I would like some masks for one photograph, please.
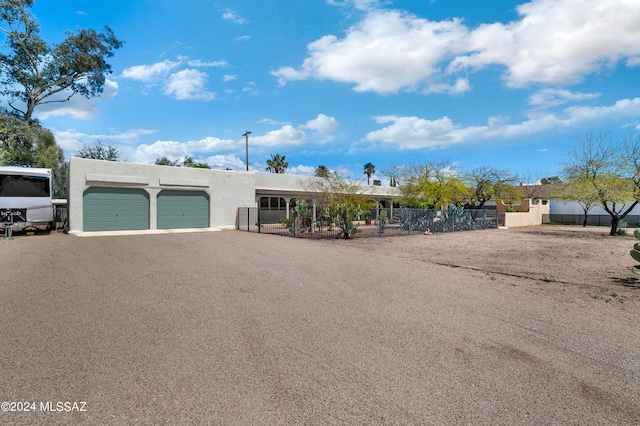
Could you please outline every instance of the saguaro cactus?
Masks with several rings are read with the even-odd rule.
[[[635,260],[639,262],[640,262],[640,243],[635,243],[633,248],[630,252],[631,257]],[[640,274],[640,265],[634,265],[632,268],[633,272],[637,274]],[[640,240],[640,229],[636,229],[634,232],[634,237],[635,235],[636,239]]]

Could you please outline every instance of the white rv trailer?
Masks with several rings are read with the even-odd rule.
[[[51,169],[23,167],[0,167],[0,228],[5,228],[9,226],[16,230],[32,227],[52,229],[54,216],[52,198],[53,178]]]

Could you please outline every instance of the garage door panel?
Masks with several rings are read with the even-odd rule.
[[[158,229],[197,228],[205,228],[209,227],[209,221],[210,201],[208,196],[205,192],[199,191],[186,191],[164,190],[158,194],[157,203],[157,223]]]
[[[110,188],[95,187],[87,189],[83,196],[83,214],[84,218],[83,229],[89,231],[132,230],[140,230],[149,229],[149,196],[147,192],[141,189],[121,188]]]

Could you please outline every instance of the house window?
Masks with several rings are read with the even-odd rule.
[[[261,210],[286,210],[286,202],[284,198],[276,197],[261,197],[259,201],[259,205]]]

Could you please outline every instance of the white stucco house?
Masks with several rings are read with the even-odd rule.
[[[553,222],[564,223],[571,223],[582,224],[584,217],[584,210],[576,201],[552,200],[550,207],[549,220]],[[588,210],[587,219],[589,225],[605,226],[609,226],[611,222],[611,217],[602,206],[598,204]],[[635,206],[623,220],[629,224],[636,226],[640,225],[640,204]],[[616,209],[621,209],[626,210],[626,206],[618,205]]]
[[[232,229],[236,227],[238,208],[247,207],[287,210],[292,199],[305,192],[309,182],[319,178],[281,174],[189,168],[71,158],[69,166],[68,181],[69,233],[80,234],[110,231],[138,231],[159,232],[178,229]],[[362,195],[388,208],[393,206],[393,200],[399,196],[398,188],[375,186],[365,186]]]

